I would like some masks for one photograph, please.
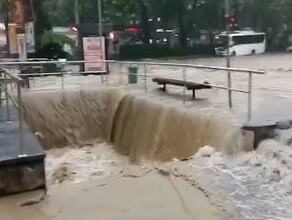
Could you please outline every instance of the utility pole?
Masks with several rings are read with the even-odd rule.
[[[74,9],[75,18],[75,22],[77,33],[77,60],[83,60],[82,38],[81,27],[80,22],[79,5],[79,0],[75,0]],[[79,66],[80,71],[84,71],[84,64],[82,63],[80,63],[80,68]]]
[[[79,8],[79,0],[75,0],[75,8],[74,6],[75,10],[75,22],[78,26],[80,23]]]
[[[10,18],[10,1],[6,1],[2,4],[6,4],[4,6],[6,11],[5,18],[5,22],[4,20],[5,25],[5,29],[6,41],[7,54],[7,58],[10,58],[10,41],[9,30],[10,26],[9,28]]]
[[[102,18],[103,20],[102,9],[102,3],[101,1],[103,0],[98,0],[98,13],[99,27],[99,33],[100,37],[102,36],[103,32],[103,27],[102,24],[103,26]]]
[[[230,41],[229,37],[230,33],[230,4],[229,0],[225,0],[225,24],[227,36],[227,49],[226,64],[227,68],[230,68],[231,64],[230,63]],[[233,105],[232,100],[232,91],[229,89],[232,87],[231,78],[231,74],[229,70],[228,72],[228,88],[229,88],[228,92],[229,108],[232,108]]]

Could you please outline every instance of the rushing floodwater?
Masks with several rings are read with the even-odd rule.
[[[195,182],[208,193],[211,199],[218,205],[233,214],[235,219],[251,219],[264,220],[268,219],[275,220],[292,219],[292,212],[291,208],[292,200],[292,146],[290,146],[292,135],[292,130],[279,131],[279,136],[277,140],[268,140],[262,143],[256,151],[247,153],[239,152],[233,156],[218,152],[211,147],[202,148],[192,159],[186,162],[174,162],[173,166],[179,174],[184,176],[189,180]],[[253,100],[253,110],[257,110],[263,101],[275,100],[288,101],[292,100],[292,55],[288,54],[277,55],[265,55],[250,57],[236,57],[232,59],[232,67],[259,69],[266,70],[265,76],[255,76],[253,89],[254,93]],[[169,93],[164,94],[156,90],[157,86],[149,81],[147,83],[147,97],[158,99],[162,102],[178,107],[194,108],[199,109],[206,113],[212,113],[231,116],[239,124],[246,122],[247,98],[245,94],[234,94],[234,107],[232,111],[228,110],[226,92],[221,90],[203,91],[198,93],[199,100],[194,102],[187,96],[186,105],[182,104],[182,88],[170,87]],[[99,174],[110,175],[112,166],[119,163],[117,159],[109,154],[95,158],[89,155],[87,159],[77,159],[89,154],[85,149],[57,156],[52,153],[48,158],[48,165],[53,169],[59,166],[54,166],[58,160],[62,163],[76,164],[70,168],[76,177],[75,181],[83,180]],[[202,82],[206,80],[213,84],[226,85],[226,75],[222,72],[187,69],[187,79]],[[68,76],[65,80],[65,87],[83,87],[100,85],[100,77],[85,77],[80,81],[80,77]],[[147,69],[149,74],[182,79],[181,69],[151,67]],[[167,62],[193,63],[194,64],[224,66],[226,61],[222,58],[206,58],[193,60],[167,60]],[[54,89],[62,84],[59,79],[53,77],[49,78],[36,79],[33,86],[37,89],[41,88]],[[247,75],[236,73],[233,76],[233,87],[240,89],[247,89]],[[116,85],[120,82],[126,82],[126,75],[117,75],[117,66],[111,66],[112,74],[109,78],[109,86]],[[139,94],[144,94],[144,81],[140,80],[138,85],[127,87]],[[78,175],[77,170],[82,170],[86,165],[93,166],[92,173]],[[71,159],[73,153],[73,162],[67,161]],[[126,66],[122,69],[126,73]],[[115,169],[111,172],[115,172],[119,169]]]

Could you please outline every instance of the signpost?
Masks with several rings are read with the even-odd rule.
[[[102,11],[102,4],[101,0],[98,0],[98,15],[99,29],[99,33],[100,37],[102,36],[103,32],[103,25],[102,18],[103,20]]]
[[[104,37],[84,37],[83,40],[84,57],[85,63],[85,71],[103,73],[107,72],[106,67],[106,63],[101,61],[106,60],[105,53],[105,41]]]
[[[25,34],[26,40],[27,52],[30,53],[34,53],[35,51],[35,45],[34,28],[34,24],[33,22],[29,22],[25,24]]]
[[[27,55],[26,40],[25,34],[18,34],[17,37],[17,47],[19,58],[19,60],[25,60],[27,59]]]
[[[18,52],[17,43],[17,27],[14,25],[8,25],[8,34],[9,42],[8,40],[9,46],[8,44],[9,48],[9,53],[11,54],[15,54],[15,56]]]

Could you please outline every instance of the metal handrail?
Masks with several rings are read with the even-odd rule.
[[[148,62],[126,61],[106,60],[94,61],[96,62],[83,60],[81,61],[43,61],[23,62],[2,62],[1,61],[0,66],[10,66],[17,65],[15,66],[23,65],[27,65],[48,64],[72,64],[93,63],[99,63],[118,64],[139,65],[163,66],[176,67],[194,68],[199,69],[219,70],[221,71],[240,72],[258,74],[263,74],[266,72],[262,70],[257,70],[241,68],[232,68],[213,66],[196,65],[192,64],[171,63]]]
[[[4,68],[0,67],[0,71],[7,76],[8,76],[12,79],[16,81],[20,81],[23,80],[19,77],[10,73],[6,70]],[[1,66],[1,62],[0,64]]]
[[[79,61],[57,61],[51,60],[45,61],[42,60],[38,61],[23,61],[13,62],[0,62],[0,71],[7,77],[17,83],[17,89],[18,103],[12,98],[7,90],[7,85],[5,90],[6,94],[7,108],[7,114],[10,118],[9,107],[9,99],[18,110],[19,114],[20,145],[21,157],[23,156],[23,137],[23,109],[22,96],[21,85],[22,77],[28,76],[32,77],[37,76],[52,76],[61,75],[61,85],[64,90],[64,78],[65,74],[74,73],[78,72],[80,74],[84,72],[76,71],[65,71],[64,68],[67,64],[76,65],[84,63],[98,63],[115,64],[119,65],[120,70],[122,70],[122,65],[138,65],[144,66],[144,72],[141,74],[134,74],[138,76],[144,77],[145,80],[144,85],[145,93],[147,93],[147,78],[152,78],[154,75],[147,75],[148,67],[149,66],[176,67],[181,68],[182,74],[182,80],[186,83],[187,79],[186,74],[186,68],[190,68],[207,70],[211,70],[224,71],[228,73],[240,72],[241,73],[248,73],[248,89],[244,90],[235,88],[228,84],[228,87],[220,85],[216,85],[208,84],[214,88],[243,93],[248,94],[248,119],[252,118],[251,117],[252,107],[252,78],[253,74],[264,74],[265,72],[261,70],[256,70],[240,68],[232,68],[213,66],[196,65],[192,64],[170,63],[148,62],[125,61],[107,60],[102,60],[93,62],[81,60]],[[17,67],[23,65],[44,65],[46,64],[59,64],[62,68],[60,72],[50,73],[38,73],[20,74],[16,75],[12,74],[3,67],[15,66]],[[185,97],[186,93],[186,89],[184,86],[183,91],[184,97],[183,102],[185,105],[186,101]],[[119,83],[121,83],[122,78],[122,72],[120,72],[120,76]],[[98,71],[89,71],[83,73],[96,73]],[[109,74],[106,77],[106,85],[108,85],[108,80]],[[229,102],[232,101],[232,96],[228,96]],[[104,83],[103,77],[102,82]]]
[[[126,61],[107,60],[93,61],[86,61],[82,60],[78,61],[48,60],[50,61],[35,61],[13,62],[4,62],[0,63],[0,67],[3,66],[10,66],[31,65],[54,64],[62,64],[62,71],[60,74],[54,73],[47,73],[25,74],[21,74],[21,76],[39,76],[58,75],[62,76],[62,90],[64,86],[64,74],[68,73],[64,70],[64,65],[69,64],[95,63],[119,64],[120,69],[122,65],[143,65],[145,68],[145,72],[143,76],[145,77],[145,92],[147,92],[147,65],[154,66],[180,67],[184,73],[184,68],[192,68],[210,70],[226,71],[229,76],[229,73],[238,72],[248,73],[249,75],[248,84],[249,82],[248,90],[243,90],[232,88],[230,84],[226,87],[219,85],[209,85],[215,87],[213,88],[223,89],[228,91],[232,91],[245,93],[249,94],[248,109],[248,118],[251,118],[251,106],[252,100],[251,102],[252,95],[251,97],[252,89],[252,74],[264,74],[265,72],[261,70],[257,70],[238,68],[230,68],[214,66],[209,66],[189,64],[173,63],[146,62]],[[228,99],[231,104],[232,102],[232,97],[233,96],[229,95]],[[233,106],[229,105],[230,109]],[[107,78],[106,83],[107,85],[108,83]],[[70,71],[73,73],[76,71]]]
[[[19,145],[20,149],[20,155],[17,156],[22,157],[27,156],[25,155],[24,154],[24,143],[23,124],[23,117],[22,100],[21,83],[22,79],[21,78],[10,73],[4,69],[2,68],[0,68],[1,73],[4,74],[4,79],[3,79],[5,87],[4,88],[6,102],[7,120],[9,123],[10,121],[10,108],[9,99],[18,110],[19,122],[19,129],[20,141]],[[15,101],[11,96],[8,91],[7,86],[7,80],[12,80],[8,83],[17,83],[17,89],[18,105]],[[8,76],[9,78],[6,77]],[[1,79],[0,81],[1,83]]]
[[[18,76],[27,76],[31,77],[38,76],[42,77],[43,76],[60,76],[60,77],[64,74],[61,72],[57,72],[53,73],[44,73],[26,74],[18,74]],[[214,88],[222,89],[226,90],[230,90],[235,92],[248,93],[248,90],[244,90],[240,89],[232,88],[229,89],[223,86],[214,84],[207,84],[210,86]],[[145,74],[132,74],[133,75],[140,76],[148,78],[152,78],[152,76],[146,75],[145,77]],[[206,85],[203,83],[201,83],[195,82],[200,85]],[[72,72],[65,72],[66,74],[70,74]],[[85,72],[88,73],[97,73],[95,72]],[[129,73],[130,74],[131,76],[131,73]],[[82,73],[81,71],[80,73]]]

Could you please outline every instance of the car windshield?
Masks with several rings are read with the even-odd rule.
[[[215,46],[220,47],[226,47],[228,43],[228,37],[223,35],[219,35],[215,37]]]

